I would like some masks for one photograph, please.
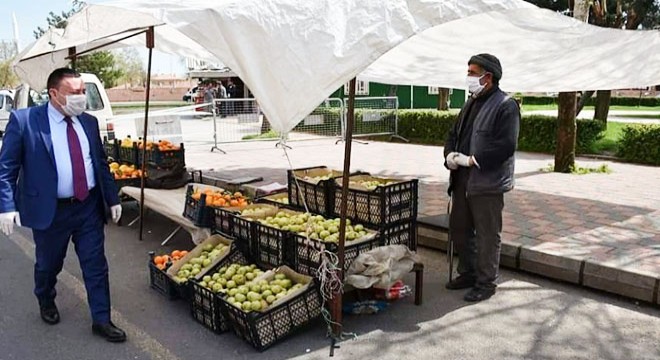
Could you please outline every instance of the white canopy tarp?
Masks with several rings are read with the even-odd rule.
[[[499,57],[504,68],[502,88],[509,91],[563,91],[636,87],[660,83],[660,34],[656,31],[627,31],[594,27],[534,6],[521,0],[240,0],[189,0],[184,3],[170,0],[122,0],[87,7],[100,9],[98,15],[123,23],[124,28],[135,23],[128,17],[134,13],[146,23],[160,22],[167,25],[157,27],[171,29],[179,38],[156,37],[157,48],[164,42],[170,50],[191,51],[187,56],[204,58],[195,52],[206,53],[230,67],[249,87],[275,130],[285,134],[329,95],[346,82],[362,72],[365,79],[386,83],[427,85],[449,87],[464,87],[467,60],[475,53],[489,52]],[[84,11],[68,24],[67,31],[86,33],[90,42],[111,31],[99,30],[99,25]]]
[[[146,35],[138,33],[154,25],[156,49],[162,52],[211,61],[217,61],[216,57],[211,54],[200,45],[172,27],[148,14],[120,8],[100,5],[91,5],[86,7],[69,19],[66,29],[51,28],[36,41],[24,49],[16,58],[14,68],[18,76],[32,87],[40,90],[45,87],[48,74],[55,68],[68,65],[69,48],[75,47],[77,54],[120,39],[124,40],[98,50],[126,47],[144,47],[146,43]],[[128,36],[138,34],[132,38]]]

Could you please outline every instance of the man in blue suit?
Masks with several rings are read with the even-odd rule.
[[[111,322],[108,267],[104,252],[104,231],[106,204],[110,209],[113,221],[118,222],[121,216],[121,207],[116,186],[110,173],[100,137],[97,118],[83,112],[86,108],[85,86],[79,73],[72,69],[62,68],[51,72],[47,84],[50,101],[45,105],[15,111],[11,114],[0,151],[0,226],[6,235],[10,235],[15,224],[32,228],[35,245],[35,294],[39,302],[41,319],[49,324],[58,324],[60,317],[55,302],[57,276],[62,269],[69,241],[73,242],[82,270],[93,323],[92,332],[112,342],[125,342],[126,334]]]

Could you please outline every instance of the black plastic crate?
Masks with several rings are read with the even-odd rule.
[[[117,149],[118,153],[118,161],[120,162],[134,164],[137,166],[142,163],[140,161],[139,163],[137,143],[133,142],[132,147],[126,147],[119,145]]]
[[[199,200],[197,200],[192,197],[194,190],[194,184],[188,184],[186,191],[186,195],[183,214],[184,217],[192,221],[195,226],[204,227],[211,227],[210,218],[207,214],[208,212],[205,205],[206,201],[206,195],[202,193]]]
[[[157,268],[153,261],[154,257],[154,252],[149,252],[149,261],[148,265],[150,278],[150,286],[170,300],[181,299],[190,299],[190,293],[187,284],[179,284],[167,275],[166,270],[161,270]]]
[[[306,291],[281,304],[277,305],[262,312],[253,312],[247,313],[228,303],[223,299],[219,300],[225,304],[223,308],[232,328],[236,335],[250,343],[257,351],[263,351],[304,328],[320,316],[322,303],[318,285],[312,283]]]
[[[415,251],[417,247],[417,224],[415,220],[398,223],[384,227],[380,231],[380,236],[382,240],[381,244],[385,246],[390,245],[406,245],[410,250]]]
[[[338,244],[312,239],[307,240],[307,238],[294,233],[290,242],[291,246],[290,251],[291,265],[294,271],[306,275],[317,277],[317,271],[321,264],[321,260],[320,251],[326,250],[337,255],[338,249]],[[366,241],[354,243],[345,243],[345,252],[344,271],[347,271],[353,261],[362,253],[367,252],[381,245],[382,240],[377,233],[374,238]]]
[[[165,271],[159,269],[153,264],[153,260],[150,260],[148,265],[149,269],[150,281],[150,286],[170,300],[174,300],[179,298],[178,294],[179,294],[176,288],[176,283],[171,280],[168,276]]]
[[[414,180],[404,181],[389,185],[381,186],[372,191],[355,189],[349,188],[347,195],[347,217],[353,221],[364,225],[381,228],[389,224],[417,219],[418,203],[418,180]],[[339,217],[342,198],[342,187],[337,184],[333,180],[330,199],[333,201],[332,206],[332,217]]]
[[[238,216],[238,214],[232,214],[231,227],[231,235],[235,240],[234,242],[239,249],[253,258],[254,257],[254,253],[251,245],[254,238],[254,222],[248,219]]]
[[[211,330],[217,333],[221,333],[229,330],[229,324],[225,317],[224,303],[220,303],[221,296],[201,286],[195,281],[189,281],[190,297],[191,314],[194,319]],[[250,263],[247,259],[244,254],[233,246],[228,255],[216,265],[209,270],[208,274],[212,274],[222,267],[234,263],[245,265]]]
[[[235,216],[238,213],[234,210],[229,210],[222,208],[213,207],[209,208],[212,215],[211,221],[211,225],[212,231],[229,236],[233,236],[233,224]]]
[[[305,209],[305,202],[310,212],[326,216],[330,215],[331,205],[330,197],[331,184],[335,180],[331,178],[327,180],[322,180],[315,184],[310,183],[300,179],[296,179],[293,173],[301,171],[328,170],[326,166],[313,167],[289,170],[287,172],[289,205],[301,209]]]
[[[147,151],[146,156],[147,162],[155,165],[159,167],[168,168],[172,167],[179,164],[185,166],[185,151],[184,144],[180,142],[179,149],[171,150],[166,150],[162,151],[158,149],[157,143],[154,143],[152,150]],[[141,152],[139,152],[139,156],[140,156],[137,162],[141,164]]]
[[[265,225],[258,222],[253,222],[253,236],[250,242],[250,246],[252,258],[256,260],[259,265],[268,268],[274,268],[286,264],[291,264],[287,250],[291,248],[290,244],[293,233]]]
[[[113,159],[113,161],[119,161],[119,147],[117,141],[118,140],[108,140],[107,136],[103,136],[103,146],[107,157]]]

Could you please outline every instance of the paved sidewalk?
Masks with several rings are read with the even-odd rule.
[[[526,153],[518,153],[516,165],[516,189],[505,196],[503,257],[510,257],[509,266],[554,278],[616,293],[657,304],[660,284],[660,168],[578,158],[580,166],[596,166],[605,163],[613,170],[612,174],[575,175],[548,173],[540,171],[554,161],[550,155]],[[442,147],[371,142],[367,145],[354,143],[351,170],[364,170],[378,175],[420,179],[420,216],[445,214],[448,198],[446,193],[448,172],[442,165]],[[210,153],[206,146],[188,148],[187,161],[189,166],[202,169],[215,169],[222,177],[263,176],[265,184],[275,181],[285,184],[289,164],[282,150],[274,147],[274,142],[224,145],[227,154]],[[321,165],[342,169],[344,144],[335,145],[333,139],[290,143],[293,148],[287,151],[294,168]]]

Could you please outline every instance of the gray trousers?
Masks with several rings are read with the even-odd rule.
[[[456,176],[452,193],[452,208],[450,216],[450,236],[455,245],[459,255],[458,270],[459,275],[476,278],[476,286],[480,288],[496,288],[495,282],[497,278],[500,258],[503,202],[503,194],[473,195],[466,196],[467,176]]]

